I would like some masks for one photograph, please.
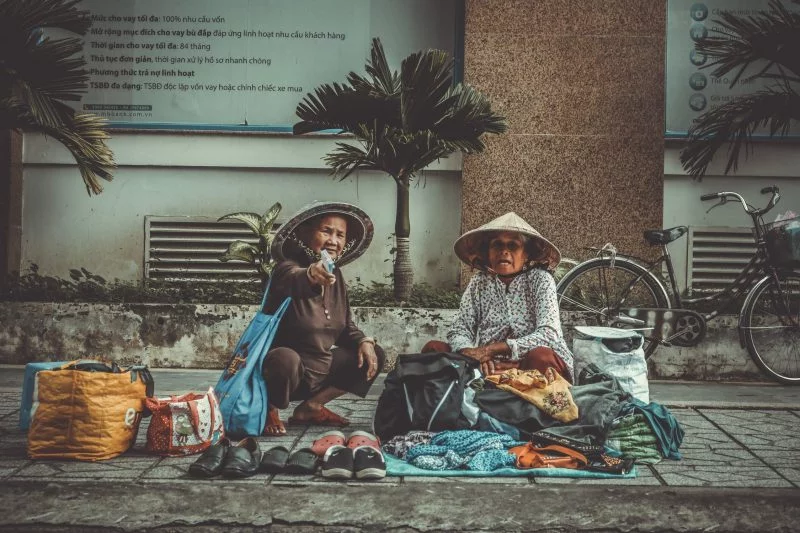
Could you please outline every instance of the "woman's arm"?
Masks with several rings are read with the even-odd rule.
[[[321,294],[322,288],[320,285],[313,283],[308,274],[308,268],[304,267],[293,261],[283,261],[277,265],[272,274],[272,290],[283,297],[290,297],[294,299],[306,299],[316,297]]]
[[[349,304],[349,300],[345,283],[340,273],[337,272],[338,283],[341,288],[341,293],[345,302],[346,318],[345,325],[336,342],[337,346],[353,348],[358,347],[362,340],[367,339],[366,335],[355,324],[353,320],[351,308]]]
[[[541,275],[536,275],[532,280],[530,290],[525,292],[527,297],[533,304],[531,312],[536,325],[533,331],[521,337],[506,340],[511,350],[513,359],[518,359],[520,355],[538,346],[543,346],[554,348],[563,340],[555,282],[551,275],[543,271],[539,271]]]
[[[447,334],[448,343],[454,352],[458,352],[466,348],[471,348],[475,347],[476,336],[479,314],[479,292],[478,287],[480,274],[476,274],[470,281],[461,298],[460,302],[459,311],[450,328]]]

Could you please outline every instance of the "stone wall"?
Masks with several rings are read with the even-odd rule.
[[[0,364],[23,364],[31,361],[62,360],[90,357],[107,357],[123,365],[141,361],[153,367],[200,368],[222,368],[252,316],[257,310],[257,306],[209,305],[11,303],[5,302],[0,307]],[[721,317],[709,323],[707,337],[700,346],[692,348],[659,348],[650,362],[650,377],[698,380],[763,379],[745,350],[739,346],[735,317]],[[445,339],[446,331],[456,311],[431,309],[355,308],[355,321],[368,334],[374,336],[385,349],[392,367],[398,354],[418,352],[427,340]]]
[[[642,230],[662,226],[664,140],[664,65],[666,25],[665,0],[555,0],[547,3],[524,0],[466,0],[465,80],[488,95],[495,109],[509,118],[509,134],[488,138],[488,148],[482,155],[465,157],[463,172],[462,231],[472,229],[512,209],[552,241],[569,257],[582,257],[586,246],[601,246],[610,240],[621,250],[647,255],[651,253],[642,240]]]

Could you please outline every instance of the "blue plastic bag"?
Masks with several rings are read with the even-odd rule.
[[[261,434],[265,425],[268,409],[268,399],[266,386],[262,373],[263,362],[275,336],[280,320],[288,307],[291,299],[286,298],[273,315],[264,314],[264,308],[269,290],[271,279],[265,291],[259,310],[239,340],[235,349],[214,389],[217,395],[226,433],[234,437],[257,436]]]

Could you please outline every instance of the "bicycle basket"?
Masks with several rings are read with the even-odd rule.
[[[800,268],[800,216],[772,223],[765,225],[765,235],[767,251],[772,261],[776,266],[784,268]]]

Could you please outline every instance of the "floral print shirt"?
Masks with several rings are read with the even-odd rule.
[[[476,273],[470,281],[461,299],[459,311],[446,337],[453,351],[505,341],[512,350],[509,360],[516,360],[531,349],[541,346],[552,348],[572,373],[574,364],[572,355],[563,338],[555,285],[552,275],[542,269],[532,269],[517,276],[507,285],[495,276],[481,272]]]

